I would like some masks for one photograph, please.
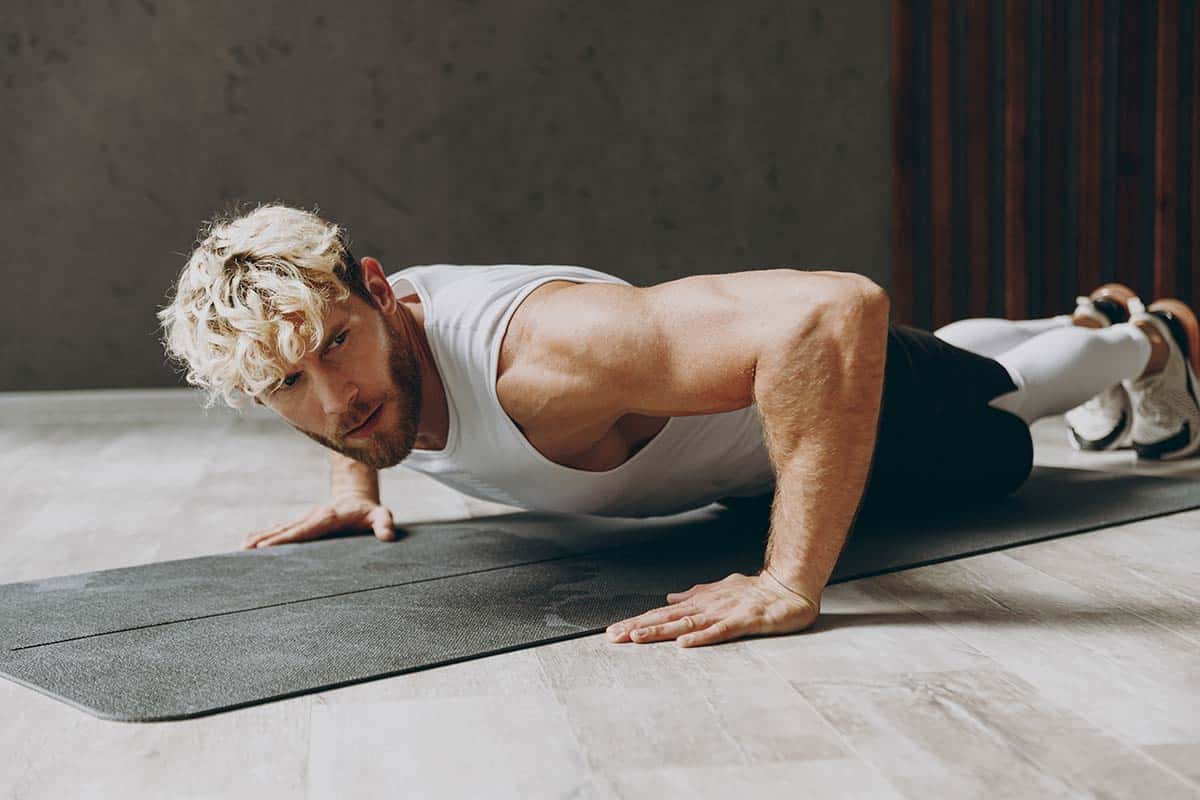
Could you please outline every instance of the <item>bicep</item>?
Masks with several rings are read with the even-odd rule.
[[[581,285],[574,299],[575,311],[571,316],[576,352],[615,417],[625,413],[673,416],[719,413],[743,408],[754,402],[754,381],[760,358],[783,348],[803,348],[803,341],[815,341],[832,330],[835,322],[850,312],[854,300],[879,288],[855,273],[777,269],[734,273],[692,276],[645,288],[604,285]]]

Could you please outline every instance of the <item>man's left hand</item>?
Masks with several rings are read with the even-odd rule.
[[[752,576],[735,573],[718,582],[696,585],[686,591],[666,595],[668,605],[616,623],[606,630],[610,641],[643,643],[675,639],[680,646],[708,645],[756,634],[778,634],[800,631],[812,625],[819,615],[820,597],[816,592],[811,598],[784,585],[769,572],[764,571]]]

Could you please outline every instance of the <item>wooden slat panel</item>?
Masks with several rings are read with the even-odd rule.
[[[1141,147],[1141,131],[1144,102],[1142,95],[1143,33],[1148,8],[1143,2],[1124,2],[1121,8],[1119,27],[1118,122],[1117,191],[1116,281],[1138,289],[1140,214],[1140,171],[1150,168],[1149,156]]]
[[[933,0],[931,7],[930,54],[931,156],[930,170],[931,208],[932,313],[934,329],[952,321],[953,292],[953,236],[951,112],[951,12],[949,0]]]
[[[1065,313],[1067,300],[1062,287],[1073,285],[1073,278],[1064,275],[1064,242],[1066,219],[1066,171],[1067,113],[1066,7],[1065,3],[1048,0],[1043,4],[1043,172],[1042,193],[1043,225],[1042,252],[1043,308],[1035,312],[1040,316]]]
[[[1200,99],[1200,59],[1180,47],[1181,0],[1160,0],[1157,11],[1147,3],[1081,0],[1076,4],[1022,0],[966,0],[957,8],[950,0],[929,0],[920,4],[895,0],[893,26],[894,224],[893,306],[896,317],[939,326],[962,316],[986,316],[999,310],[1011,318],[1063,312],[1073,296],[1111,278],[1129,284],[1144,295],[1189,294],[1185,299],[1200,305]],[[1197,28],[1183,8],[1188,47],[1196,47]],[[1191,241],[1188,264],[1180,263],[1180,247]],[[1180,223],[1193,228],[1181,243]],[[1191,164],[1179,161],[1195,146]],[[1196,98],[1180,107],[1185,90]],[[1078,58],[1071,56],[1078,31]],[[1078,77],[1077,90],[1067,76]]]
[[[1079,145],[1079,229],[1077,281],[1081,294],[1100,282],[1099,257],[1101,212],[1101,156],[1103,61],[1103,0],[1082,0],[1081,17],[1082,40],[1081,45]]]
[[[981,317],[987,315],[990,266],[989,239],[989,147],[991,120],[990,107],[990,48],[988,3],[984,0],[967,0],[967,67],[968,71],[967,112],[967,196],[968,212],[967,255],[970,268],[968,306],[970,317]]]
[[[1176,276],[1178,265],[1177,233],[1178,117],[1178,0],[1158,0],[1158,19],[1156,89],[1154,260],[1154,293],[1156,297],[1174,296],[1177,283]]]
[[[899,322],[912,323],[914,306],[913,289],[914,251],[913,233],[914,181],[914,163],[916,151],[913,130],[913,115],[914,98],[912,51],[912,0],[894,0],[892,7],[892,44],[891,85],[893,165],[892,184],[892,243],[892,262],[890,290],[892,319]]]
[[[1028,76],[1025,39],[1028,26],[1028,10],[1026,0],[1006,0],[1005,41],[1006,96],[1005,105],[1005,312],[1010,319],[1021,319],[1027,316],[1027,278],[1028,262],[1026,250],[1026,155],[1027,117],[1026,101]]]

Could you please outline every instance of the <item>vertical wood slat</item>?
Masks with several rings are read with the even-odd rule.
[[[1005,44],[1005,0],[991,0],[988,17],[990,58],[989,92],[991,96],[990,109],[990,127],[988,143],[990,164],[988,184],[990,212],[989,222],[988,316],[1004,317],[1005,211],[1005,186],[1004,163],[1005,128],[1005,83],[1004,66]]]
[[[1026,0],[1025,26],[1027,90],[1026,103],[1026,170],[1024,195],[1027,208],[1026,219],[1026,290],[1025,295],[1027,316],[1034,317],[1046,304],[1043,292],[1045,265],[1042,259],[1045,211],[1042,205],[1042,188],[1045,172],[1042,117],[1045,70],[1042,29],[1044,0]]]
[[[953,307],[953,235],[951,111],[952,84],[951,65],[951,13],[950,0],[933,0],[931,7],[930,66],[931,148],[930,178],[931,186],[931,211],[932,311],[933,327],[940,327],[952,321]]]
[[[1092,287],[1099,283],[1099,256],[1101,209],[1101,144],[1103,69],[1103,0],[1082,0],[1081,17],[1082,41],[1081,51],[1079,137],[1079,231],[1077,279],[1079,287]]]
[[[1101,49],[1102,69],[1100,115],[1100,212],[1098,252],[1098,278],[1101,283],[1113,282],[1116,277],[1116,236],[1117,200],[1116,183],[1118,142],[1116,132],[1118,125],[1118,79],[1120,66],[1119,27],[1122,0],[1103,0]],[[1091,290],[1081,286],[1081,293]]]
[[[987,0],[968,0],[967,7],[967,140],[967,214],[969,271],[968,312],[973,318],[987,315],[990,265],[989,218],[991,212],[989,200],[989,143],[991,123],[990,106],[990,45]]]
[[[1192,113],[1190,130],[1191,152],[1191,200],[1190,204],[1191,248],[1190,278],[1191,282],[1191,307],[1200,312],[1200,12],[1192,10],[1192,65],[1191,88]]]
[[[1028,27],[1028,11],[1026,0],[1006,0],[1005,39],[1005,68],[1006,72],[1005,125],[1005,311],[1008,318],[1020,319],[1027,317],[1026,182],[1026,157],[1027,111],[1026,107],[1027,69],[1025,34]]]
[[[1043,66],[1046,77],[1042,98],[1043,140],[1042,201],[1043,221],[1042,256],[1043,306],[1033,312],[1040,317],[1048,311],[1059,314],[1064,302],[1063,284],[1074,285],[1070,279],[1063,281],[1066,194],[1066,105],[1068,98],[1066,87],[1066,8],[1064,3],[1050,0],[1043,5]]]
[[[913,249],[914,205],[914,161],[916,147],[913,130],[914,98],[912,47],[912,0],[895,0],[892,5],[892,35],[891,86],[893,160],[892,181],[892,258],[890,284],[891,314],[895,321],[909,323],[913,320],[914,253]]]
[[[1142,43],[1144,39],[1142,28],[1146,23],[1146,6],[1139,2],[1122,3],[1119,24],[1118,127],[1117,183],[1116,280],[1131,287],[1138,287],[1139,251],[1139,211],[1140,171],[1149,168],[1148,160],[1141,147],[1141,120],[1144,104],[1141,95]]]
[[[1154,296],[1159,297],[1175,295],[1178,260],[1177,237],[1178,113],[1178,25],[1179,13],[1178,0],[1158,0],[1158,32],[1156,50],[1156,105],[1154,219]]]
[[[951,2],[951,51],[952,87],[951,152],[952,156],[951,177],[952,192],[951,197],[953,227],[952,236],[953,283],[952,300],[952,319],[956,320],[968,317],[968,295],[971,278],[971,267],[967,254],[967,199],[970,191],[967,183],[966,150],[967,141],[966,132],[967,90],[966,48],[967,28],[966,6],[965,2]]]
[[[912,44],[914,123],[914,196],[915,224],[913,230],[914,267],[913,276],[913,326],[932,330],[932,270],[931,179],[932,144],[931,137],[930,61],[931,0],[913,0],[912,26],[913,36]]]

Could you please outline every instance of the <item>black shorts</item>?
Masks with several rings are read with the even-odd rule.
[[[1004,497],[1021,486],[1032,470],[1033,448],[1029,427],[1019,417],[988,405],[991,399],[1017,389],[1006,369],[993,359],[959,348],[924,330],[893,322],[889,327],[883,393],[873,461],[859,511],[862,516],[878,514],[892,516]],[[753,511],[769,505],[771,494],[753,498],[729,498],[719,501],[733,509]]]
[[[936,337],[932,332],[893,322],[889,327],[883,396],[874,457],[860,513],[919,511],[934,503],[941,507],[1003,497],[1020,488],[1032,470],[1033,448],[1029,427],[1015,415],[988,405],[989,400],[1017,389],[1006,369],[994,359],[959,348]]]

